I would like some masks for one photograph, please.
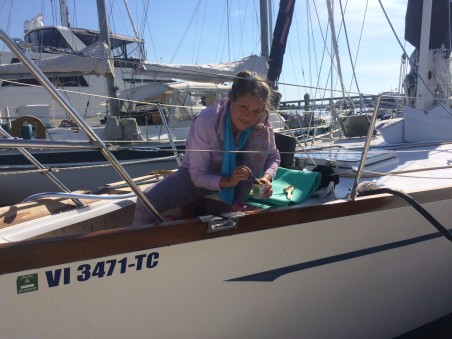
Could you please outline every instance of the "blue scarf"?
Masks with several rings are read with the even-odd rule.
[[[224,129],[224,146],[223,148],[224,152],[221,170],[221,176],[231,176],[236,166],[236,162],[235,143],[234,136],[232,130],[230,112],[230,107],[228,103],[227,109],[225,114]],[[230,205],[234,204],[233,203],[234,197],[234,187],[227,187],[229,188],[224,188],[219,192],[219,196],[222,201]],[[239,142],[238,150],[242,149],[245,144],[248,137],[251,132],[251,128],[247,128],[247,129],[241,132]]]

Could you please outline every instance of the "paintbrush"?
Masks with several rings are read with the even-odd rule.
[[[264,183],[258,179],[253,175],[251,171],[249,171],[250,176],[257,182],[257,184],[261,185]]]

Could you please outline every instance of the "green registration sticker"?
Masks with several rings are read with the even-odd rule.
[[[34,274],[24,275],[18,277],[16,282],[17,286],[17,294],[27,293],[28,292],[37,291],[38,289],[38,274],[36,273]]]

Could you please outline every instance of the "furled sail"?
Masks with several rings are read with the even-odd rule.
[[[293,14],[295,6],[295,0],[284,0],[280,2],[280,6],[274,32],[269,60],[269,70],[266,77],[276,90],[277,88],[276,84],[282,71],[283,62],[287,41],[287,39],[292,21]]]
[[[139,86],[122,91],[118,93],[118,98],[128,100],[145,101],[158,98],[166,93],[182,92],[191,93],[189,92],[208,94],[214,93],[215,94],[219,93],[220,94],[227,95],[230,90],[230,86],[215,84],[211,82],[176,82],[174,83],[156,83]]]
[[[140,75],[151,75],[156,77],[171,78],[189,81],[193,81],[217,83],[230,82],[237,73],[244,70],[249,70],[265,80],[268,70],[268,66],[266,58],[253,55],[240,60],[215,64],[188,65],[180,64],[143,64],[142,68],[137,70],[135,74]]]
[[[430,40],[429,49],[437,49],[444,45],[444,47],[450,49],[451,32],[450,21],[452,18],[452,8],[450,5],[449,0],[434,0],[432,4],[430,35]],[[420,40],[422,20],[423,0],[409,0],[408,2],[405,20],[405,39],[413,45],[416,49],[420,49]]]

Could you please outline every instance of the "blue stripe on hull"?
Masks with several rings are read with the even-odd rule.
[[[339,262],[364,256],[412,245],[418,243],[438,238],[442,236],[442,234],[438,232],[429,234],[413,238],[377,246],[350,252],[328,257],[279,268],[249,275],[226,280],[227,281],[238,281],[271,282],[284,275],[295,272]]]

